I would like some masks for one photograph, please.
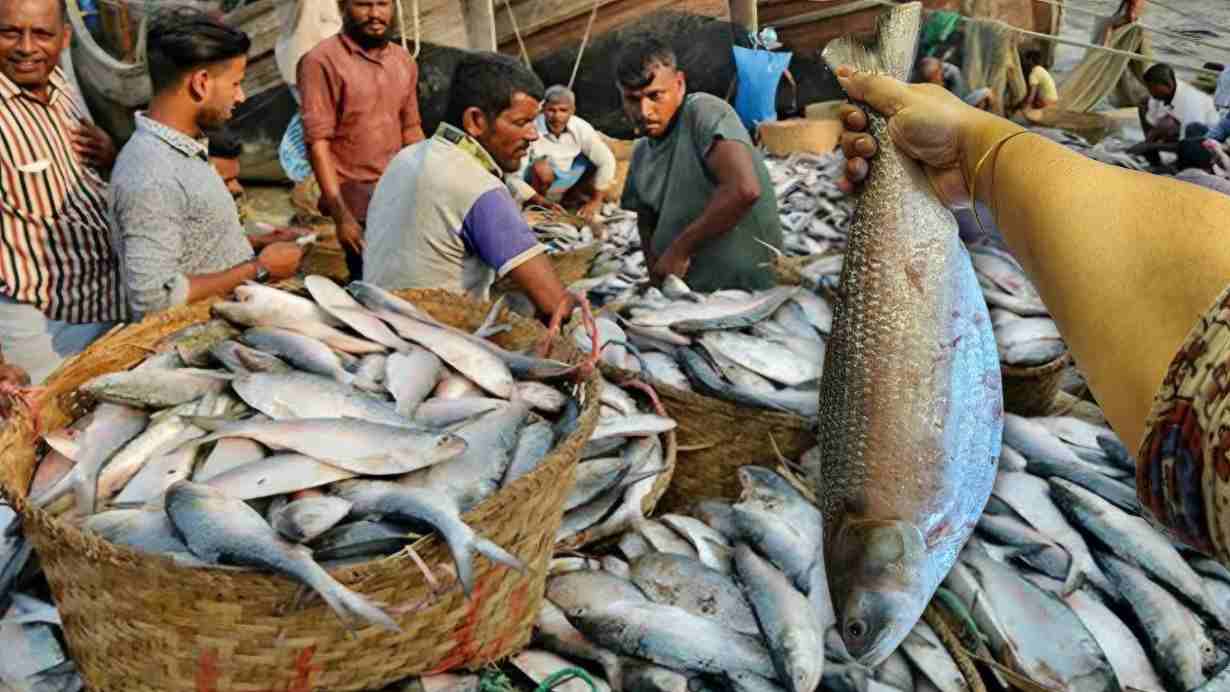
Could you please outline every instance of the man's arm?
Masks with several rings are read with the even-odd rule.
[[[302,115],[310,162],[321,191],[321,208],[336,224],[339,241],[355,252],[361,253],[363,248],[362,230],[357,220],[342,198],[340,182],[331,148],[331,142],[336,132],[336,109],[337,95],[334,81],[322,62],[310,53],[301,59],[298,68],[298,85],[302,98]]]
[[[423,141],[425,136],[422,126],[421,114],[419,109],[417,88],[419,71],[417,64],[414,59],[410,57],[411,77],[411,88],[407,90],[401,111],[402,135],[402,146],[408,146]]]
[[[750,147],[744,142],[719,139],[714,142],[705,160],[708,168],[717,180],[718,185],[700,216],[686,227],[650,269],[659,280],[669,274],[684,276],[691,259],[697,251],[711,241],[731,231],[759,200],[761,188]]]
[[[529,297],[541,315],[552,316],[562,301],[569,299],[566,288],[556,273],[553,265],[547,255],[542,253],[527,260],[507,273]]]
[[[658,221],[657,216],[648,210],[638,211],[637,218],[637,222],[641,245],[647,266],[652,269],[656,263],[657,257],[653,251],[653,237],[655,233]]]

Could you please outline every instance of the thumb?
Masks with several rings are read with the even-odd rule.
[[[885,117],[891,117],[895,115],[907,105],[909,100],[909,90],[907,84],[886,75],[857,71],[848,66],[840,66],[837,72],[837,80],[851,100],[867,104]]]

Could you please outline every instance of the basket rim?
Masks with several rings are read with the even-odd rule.
[[[1045,377],[1062,370],[1073,360],[1070,351],[1066,349],[1062,354],[1050,362],[1037,366],[1013,366],[1000,362],[1001,371],[1004,375],[1020,379]]]

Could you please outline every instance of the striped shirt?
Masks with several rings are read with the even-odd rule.
[[[114,242],[108,221],[106,185],[98,172],[82,164],[72,149],[69,127],[90,120],[81,96],[71,91],[59,67],[50,76],[50,103],[42,104],[0,73],[0,295],[37,307],[53,320],[75,323],[118,321],[126,316]]]

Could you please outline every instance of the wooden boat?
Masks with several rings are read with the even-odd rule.
[[[417,4],[422,41],[420,55],[420,106],[427,131],[432,131],[442,117],[453,69],[466,50],[498,50],[511,55],[528,55],[540,77],[548,84],[573,82],[579,95],[579,114],[613,137],[631,137],[611,76],[615,54],[630,33],[656,33],[672,43],[688,73],[690,90],[725,95],[735,77],[730,45],[742,32],[733,28],[758,24],[776,26],[781,42],[796,54],[791,69],[800,84],[800,104],[836,98],[836,84],[818,60],[818,51],[835,35],[870,33],[883,3],[873,0],[639,0],[401,0],[408,16]],[[253,41],[243,87],[248,97],[229,126],[244,140],[242,167],[246,179],[285,181],[277,156],[281,137],[297,107],[278,70],[273,50],[281,27],[276,5],[296,0],[249,0],[225,16],[227,22],[248,32]],[[150,83],[144,60],[144,23],[109,16],[99,37],[89,32],[76,0],[67,3],[74,30],[71,57],[80,85],[96,121],[122,143],[132,134],[132,113],[150,101]],[[953,9],[990,16],[1039,33],[1055,33],[1059,14],[1052,5],[1026,0],[923,0],[927,9]],[[406,17],[407,34],[412,35],[412,18]],[[301,2],[331,2],[336,0],[297,0]],[[114,56],[138,56],[126,61]]]

